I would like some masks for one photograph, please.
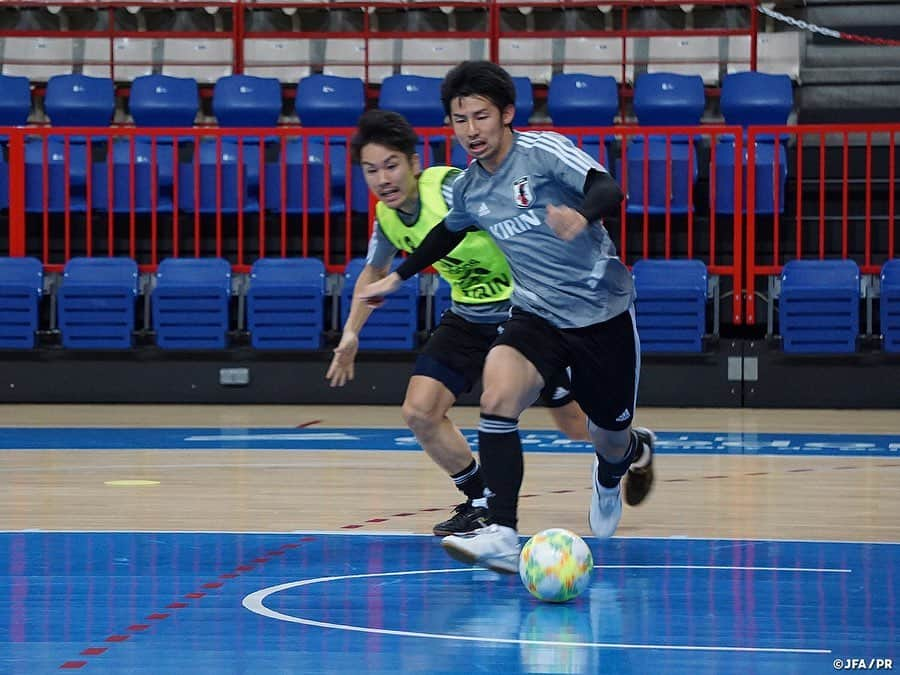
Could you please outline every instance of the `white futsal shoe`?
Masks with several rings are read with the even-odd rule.
[[[593,466],[593,491],[589,514],[589,525],[594,535],[599,538],[610,538],[616,530],[622,514],[622,499],[620,485],[613,488],[607,488],[599,484],[598,475],[599,459],[595,456]]]
[[[469,533],[449,536],[442,539],[442,545],[450,556],[459,561],[483,567],[500,573],[511,574],[518,573],[519,552],[519,541],[517,533],[513,528],[496,524],[492,524]]]

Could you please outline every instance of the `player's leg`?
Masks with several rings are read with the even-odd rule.
[[[574,399],[571,389],[570,376],[566,370],[555,374],[542,391],[538,402],[548,408],[557,428],[565,434],[568,439],[573,440],[585,441],[590,440],[587,425],[587,418],[582,409]]]
[[[518,417],[537,397],[544,385],[545,377],[541,372],[550,373],[562,368],[555,329],[539,318],[515,312],[486,358],[483,379],[484,390],[481,399],[481,417],[479,425],[479,454],[489,492],[488,503],[492,525],[466,537],[452,536],[444,539],[442,545],[454,558],[502,572],[515,573],[518,567],[517,503],[524,470],[521,442],[518,431]]]
[[[414,373],[410,380],[402,409],[404,418],[425,452],[450,476],[457,488],[466,496],[466,500],[455,508],[450,518],[435,525],[432,532],[440,536],[470,531],[487,525],[485,486],[481,468],[475,460],[471,449],[459,430],[446,415],[460,394],[471,389],[480,376],[485,355],[496,334],[495,324],[474,324],[448,310],[426,343],[422,353],[417,360]]]
[[[440,536],[471,531],[487,525],[487,508],[482,472],[473,455],[471,448],[458,428],[447,416],[457,397],[442,381],[423,375],[414,375],[410,380],[402,409],[404,419],[427,455],[450,476],[456,487],[465,495],[466,500],[457,506],[450,518],[435,525],[433,531],[435,535]]]
[[[586,441],[590,439],[587,427],[588,422],[585,414],[578,404],[575,400],[558,407],[550,407],[549,411],[558,429],[570,440],[582,441]]]
[[[652,455],[655,436],[644,428],[632,428],[640,368],[640,348],[632,313],[626,313],[590,328],[566,333],[574,355],[572,382],[575,396],[589,417],[588,430],[596,453],[593,472],[593,495],[589,516],[591,529],[597,537],[612,537],[621,516],[622,504],[622,477],[629,475],[624,487],[630,505],[635,505],[644,500],[652,485]],[[635,466],[637,482],[631,485],[630,467]]]

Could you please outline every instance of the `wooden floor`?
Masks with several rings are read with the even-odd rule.
[[[276,531],[338,530],[352,523],[365,523],[365,532],[394,531],[427,532],[460,497],[440,470],[420,452],[313,451],[42,450],[0,450],[0,471],[4,485],[0,502],[0,530],[177,530]],[[715,455],[659,455],[656,461],[658,484],[646,504],[626,511],[617,535],[868,541],[900,541],[900,459],[882,457]],[[54,406],[10,405],[0,408],[0,427],[294,427],[315,423],[315,428],[403,427],[397,407],[199,406]],[[896,411],[811,411],[644,409],[637,422],[664,431],[680,431],[886,434],[900,436],[900,414]],[[528,453],[520,510],[522,534],[553,526],[588,534],[586,513],[590,492],[590,454]],[[545,411],[533,408],[523,416],[522,428],[553,428]],[[453,410],[452,418],[462,427],[477,425],[477,408]],[[106,482],[139,479],[157,482],[147,486],[110,486]]]

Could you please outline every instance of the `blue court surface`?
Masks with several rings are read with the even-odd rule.
[[[592,585],[580,598],[562,605],[543,604],[530,596],[517,578],[464,567],[447,558],[434,537],[405,535],[181,533],[86,533],[17,532],[0,534],[0,579],[3,585],[1,672],[26,674],[72,670],[95,673],[301,673],[337,672],[398,673],[826,673],[835,659],[892,657],[896,648],[896,590],[900,546],[892,544],[615,538],[604,542],[589,540],[597,565]]]
[[[382,533],[92,532],[0,531],[0,673],[32,674],[75,670],[87,673],[505,673],[835,673],[834,663],[875,665],[896,655],[900,544],[663,538],[588,539],[596,564],[592,584],[582,596],[564,605],[543,604],[529,595],[518,578],[465,567],[447,557],[434,536]],[[225,450],[419,450],[408,431],[398,429],[76,428],[2,428],[0,450]],[[897,437],[868,435],[727,434],[660,433],[659,453],[866,456],[896,457],[900,449]],[[522,432],[526,451],[591,452],[586,444],[569,442],[554,432]],[[823,514],[822,531],[828,533],[827,515]]]

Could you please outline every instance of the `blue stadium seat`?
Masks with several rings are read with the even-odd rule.
[[[227,260],[216,258],[166,258],[159,264],[156,276],[157,283],[152,293],[152,318],[158,346],[165,349],[223,349],[226,345],[226,336],[229,326],[229,304],[231,289],[231,267]]]
[[[720,105],[726,124],[746,127],[752,125],[785,125],[793,107],[793,96],[791,80],[787,75],[775,75],[752,71],[734,73],[726,76],[722,84]],[[775,136],[770,134],[756,136],[755,159],[756,179],[754,196],[756,213],[771,214],[775,212],[774,186],[777,179],[779,185],[777,211],[783,213],[787,169],[786,136],[780,136],[777,153],[778,165],[776,174],[776,159]],[[734,213],[734,138],[728,134],[718,137],[715,172],[716,180],[716,211],[722,213]],[[746,172],[744,178],[744,210],[746,213]],[[747,153],[745,144],[743,165],[746,169]]]
[[[22,126],[26,124],[31,108],[31,94],[29,81],[27,77],[0,75],[0,90],[4,94],[0,99],[0,126]]]
[[[618,90],[615,78],[608,76],[587,75],[570,73],[554,75],[549,85],[547,103],[549,113],[555,127],[566,126],[612,126],[619,107]]]
[[[637,298],[635,305],[637,327],[643,352],[683,352],[698,353],[702,351],[702,340],[706,327],[707,268],[700,260],[639,260],[634,264],[633,269]]]
[[[443,127],[445,115],[440,96],[441,78],[412,75],[392,75],[383,80],[379,96],[379,107],[386,110],[391,110],[402,114],[414,127]]]
[[[882,267],[880,278],[881,282],[880,315],[881,332],[883,336],[883,350],[889,352],[900,352],[900,259],[894,259],[886,262]]]
[[[57,293],[58,303],[58,325],[61,333],[63,346],[67,348],[106,349],[126,349],[132,347],[132,333],[134,326],[135,306],[138,290],[138,269],[136,263],[128,258],[91,258],[75,257],[65,265],[62,282]]]
[[[265,258],[255,261],[250,274],[250,285],[247,295],[248,326],[251,334],[251,343],[255,349],[317,349],[321,347],[324,321],[325,266],[318,258]]]
[[[217,193],[222,213],[254,212],[259,210],[261,139],[257,136],[240,139],[228,136],[201,141],[199,163],[199,212],[204,213],[216,213]],[[282,105],[281,87],[278,79],[241,75],[229,75],[218,79],[213,90],[213,110],[220,127],[238,128],[243,127],[273,127],[277,124]],[[179,165],[179,186],[190,186],[189,189],[179,189],[179,207],[192,212],[195,208],[194,187],[194,163],[190,162]],[[217,164],[221,166],[219,183],[216,182]],[[241,177],[238,170],[238,161],[241,161]]]
[[[548,89],[548,111],[555,127],[590,127],[597,126],[612,127],[619,108],[618,86],[614,77],[572,73],[554,75]],[[572,141],[590,155],[602,163],[607,164],[608,151],[607,144],[612,141],[612,137],[602,139],[596,135],[588,135],[579,140],[575,135],[569,135]]]
[[[0,75],[0,91],[3,95],[0,99],[0,127],[25,125],[31,108],[31,95],[28,77]],[[8,164],[5,158],[5,153],[0,150],[0,209],[8,208],[9,204],[8,171]],[[5,146],[7,142],[7,137],[0,134],[0,147]]]
[[[415,335],[418,323],[418,275],[405,281],[398,291],[387,297],[383,305],[372,313],[360,335],[360,348],[377,350],[384,349],[412,349],[415,345]],[[350,261],[346,266],[341,297],[341,307],[342,323],[346,322],[349,313],[356,281],[365,264],[365,259],[357,258]],[[394,262],[394,268],[400,263],[399,259]]]
[[[137,77],[130,86],[129,109],[136,127],[192,127],[198,110],[198,85],[193,79],[154,74]],[[135,137],[132,160],[132,142],[126,138],[117,140],[113,147],[113,212],[128,213],[131,209],[130,180],[133,166],[135,188],[133,197],[135,213],[150,213],[153,209],[152,195],[154,150],[150,137]],[[173,186],[175,171],[174,145],[172,137],[157,137],[155,154],[157,191],[156,212],[171,213],[173,208]],[[104,165],[95,168],[92,190],[94,208],[108,209],[109,183]],[[185,185],[179,184],[179,190],[193,190],[192,181]],[[187,147],[189,139],[183,139],[180,147]]]
[[[780,333],[783,339],[783,348],[786,353],[851,353],[856,351],[856,339],[859,332],[859,270],[857,264],[850,260],[794,260],[787,263],[782,269],[779,308]]]
[[[108,78],[97,78],[74,74],[51,76],[46,89],[45,108],[54,126],[107,127],[112,119],[115,104],[113,81]],[[48,212],[59,212],[65,210],[65,192],[68,185],[70,211],[81,212],[86,211],[87,170],[94,171],[95,167],[90,166],[85,137],[70,137],[68,147],[69,163],[68,178],[65,167],[66,144],[62,138],[52,136],[47,139],[48,185]],[[32,139],[26,143],[26,211],[40,213],[43,209],[44,188],[43,179],[44,143],[42,139]],[[93,148],[102,148],[106,140],[97,139],[93,144]]]
[[[39,260],[29,257],[0,257],[0,349],[32,349],[35,345],[35,333],[38,327],[38,307],[43,288],[43,267]]]
[[[387,77],[383,80],[379,95],[379,108],[400,113],[415,127],[443,127],[445,115],[440,95],[442,78],[400,74]],[[443,142],[433,141],[427,144],[421,141],[417,150],[420,156],[423,168],[444,163],[446,157],[440,152]],[[454,163],[459,160],[458,154]]]
[[[644,213],[645,207],[650,214],[665,214],[667,205],[671,213],[688,213],[689,185],[696,181],[698,169],[696,147],[692,149],[687,135],[674,135],[670,141],[671,167],[666,162],[666,137],[661,135],[649,135],[646,149],[643,137],[633,137],[626,150],[628,193],[628,213]],[[667,73],[645,73],[637,78],[634,91],[634,109],[641,126],[691,126],[699,124],[706,103],[702,77]],[[643,172],[646,151],[648,164],[648,184],[645,191]],[[667,173],[670,177],[671,192],[667,194],[666,189]],[[689,162],[693,171],[688,171]]]
[[[365,109],[365,88],[361,79],[316,74],[302,79],[298,84],[296,99],[296,111],[304,127],[321,128],[354,127]],[[326,187],[325,178],[326,143],[324,137],[311,136],[307,140],[307,152],[303,152],[303,139],[290,139],[286,145],[286,208],[289,213],[302,213],[303,194],[307,194],[307,211],[311,213],[323,213],[326,207],[325,200]],[[327,161],[330,168],[328,191],[328,210],[338,214],[346,211],[347,156],[346,139],[332,136],[327,143]],[[368,209],[368,190],[360,167],[351,164],[351,209],[365,213]],[[267,167],[266,186],[266,204],[268,209],[281,210],[281,178],[279,165],[270,163]],[[307,164],[307,179],[304,187],[303,164]]]
[[[302,79],[298,82],[295,109],[303,127],[354,127],[365,108],[365,88],[362,79],[316,74]]]
[[[452,305],[451,288],[448,282],[438,275],[437,279],[438,283],[433,299],[434,309],[434,324],[437,325],[440,321],[443,313]]]
[[[516,93],[516,110],[513,122],[514,127],[527,126],[530,118],[534,110],[534,100],[533,87],[530,78],[523,76],[512,77]]]

